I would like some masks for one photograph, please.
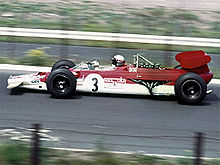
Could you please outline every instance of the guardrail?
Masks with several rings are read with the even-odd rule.
[[[85,40],[107,41],[118,42],[144,43],[159,44],[180,45],[191,46],[212,47],[220,47],[220,39],[206,38],[184,37],[166,36],[148,35],[130,34],[114,33],[92,32],[72,31],[54,30],[38,29],[18,28],[0,27],[0,36],[7,36],[28,37],[46,38],[63,39]]]

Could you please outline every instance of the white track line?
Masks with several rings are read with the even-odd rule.
[[[24,71],[34,71],[39,72],[37,71],[42,72],[50,72],[51,68],[52,67],[45,67],[33,66],[21,65],[5,64],[0,64],[0,70],[9,70]]]
[[[185,156],[175,155],[159,154],[147,154],[143,152],[138,151],[136,152],[130,152],[114,151],[107,151],[107,152],[115,154],[117,154],[130,155],[138,153],[145,156],[153,156],[167,158],[185,158],[192,159],[195,157]],[[65,151],[80,152],[95,152],[95,150],[87,149],[79,149],[63,148],[51,148],[49,149],[60,150]],[[219,160],[219,158],[218,158],[202,157],[202,159],[206,160],[210,160],[215,159]]]
[[[114,41],[118,42],[118,41],[122,42],[141,43],[163,44],[180,45],[202,46],[211,47],[220,47],[220,39],[208,38],[185,37],[169,36],[146,35],[136,34],[108,33],[100,32],[96,32],[74,31],[53,30],[49,29],[36,29],[22,28],[0,27],[0,35],[3,36],[7,36],[28,37],[47,38],[64,39],[85,40],[107,41]]]
[[[31,71],[36,72],[34,71],[39,72],[49,72],[51,71],[51,67],[45,67],[33,66],[21,65],[5,64],[0,64],[0,70],[7,70],[22,71]],[[210,83],[213,84],[215,84],[220,85],[220,79],[212,79]]]
[[[220,79],[212,79],[210,83],[212,84],[216,84],[220,85]]]

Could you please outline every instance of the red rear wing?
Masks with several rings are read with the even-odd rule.
[[[211,57],[208,55],[202,50],[197,50],[199,51],[192,51],[184,52],[177,54],[175,58],[180,64],[182,68],[189,69],[193,69],[198,68],[207,64],[211,61]]]

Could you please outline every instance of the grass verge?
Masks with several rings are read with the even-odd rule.
[[[28,2],[24,1],[10,0],[6,1],[0,0],[0,26],[30,28],[55,29],[85,31],[103,32],[120,33],[127,33],[155,35],[162,35],[191,37],[220,38],[220,31],[219,12],[215,11],[194,11],[171,9],[162,7],[148,8],[135,8],[124,5],[111,5],[103,3],[98,3],[88,0],[83,1],[79,0],[63,2],[62,1],[58,1],[54,4],[47,1],[33,2],[35,1]],[[152,44],[126,43],[120,43],[97,41],[74,41],[76,40],[67,41],[51,39],[27,38],[23,37],[0,37],[0,41],[22,42],[63,44],[107,47],[140,49],[165,50],[163,49],[174,51],[176,50],[181,51],[198,49],[197,47],[179,46],[172,46]],[[219,53],[219,48],[203,48],[209,53]]]
[[[164,158],[152,156],[145,156],[141,154],[133,154],[129,155],[119,154],[115,154],[108,152],[105,150],[95,149],[94,152],[80,152],[64,151],[56,150],[45,148],[40,148],[40,159],[41,165],[193,165],[193,160],[191,159],[168,158]],[[31,148],[27,144],[18,142],[8,142],[0,145],[0,165],[29,165],[31,161],[30,158],[31,152]],[[219,165],[220,161],[216,159],[211,160],[205,160],[204,163],[206,165]]]

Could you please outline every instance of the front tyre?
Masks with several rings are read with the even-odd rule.
[[[201,76],[191,72],[190,72],[182,75],[178,78],[175,84],[175,94],[179,102],[186,104],[196,104],[202,101],[204,98],[206,94],[207,89],[207,85]]]
[[[50,71],[54,71],[54,70],[63,68],[64,69],[68,69],[73,67],[76,66],[72,61],[68,60],[59,60],[59,61],[55,63],[52,67],[52,70]]]
[[[52,71],[49,75],[46,82],[48,91],[50,92],[53,97],[58,98],[65,98],[71,96],[74,92],[75,94],[76,86],[76,79],[72,72],[66,69],[59,69]]]

